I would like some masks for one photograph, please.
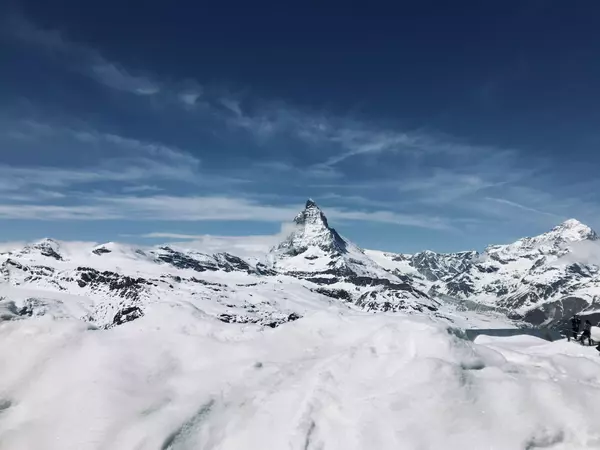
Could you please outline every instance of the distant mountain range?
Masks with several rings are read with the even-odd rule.
[[[427,251],[411,255],[361,249],[330,227],[324,213],[310,200],[293,221],[293,231],[257,263],[227,253],[209,254],[173,247],[140,248],[114,243],[92,246],[46,239],[0,255],[0,280],[3,285],[0,316],[6,319],[45,314],[74,316],[101,327],[115,326],[142,316],[153,303],[165,301],[213,316],[225,322],[249,323],[273,327],[298,318],[307,312],[328,307],[332,302],[373,312],[405,311],[411,314],[427,314],[450,322],[453,310],[478,309],[543,326],[559,326],[574,313],[595,313],[599,303],[600,279],[598,268],[588,256],[597,252],[598,236],[592,229],[575,220],[566,221],[549,232],[533,238],[524,238],[512,244],[490,246],[482,253],[472,251],[444,254]]]
[[[544,234],[534,237],[521,239],[511,244],[490,246],[481,254],[475,251],[443,254],[428,251],[411,255],[366,251],[368,255],[392,272],[407,274],[432,297],[473,302],[504,311],[510,316],[521,319],[535,325],[559,326],[574,313],[594,314],[600,307],[600,277],[598,265],[589,261],[589,255],[600,255],[599,237],[591,228],[574,219],[570,219]]]

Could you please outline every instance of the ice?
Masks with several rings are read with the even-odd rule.
[[[346,310],[312,312],[299,320],[271,330],[220,323],[191,305],[156,303],[137,321],[106,330],[92,329],[81,321],[48,316],[0,322],[0,449],[238,449],[484,449],[571,449],[600,448],[600,433],[596,422],[600,412],[600,358],[595,349],[564,341],[551,343],[530,337],[500,338],[481,336],[473,343],[460,338],[460,332],[426,317],[383,314],[374,315]]]

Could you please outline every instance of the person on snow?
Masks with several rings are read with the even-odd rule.
[[[591,329],[592,323],[588,320],[586,320],[584,326],[583,332],[580,339],[581,344],[584,345],[584,339],[587,338],[588,340],[588,345],[592,345],[591,333]]]
[[[573,339],[577,340],[581,322],[581,319],[576,315],[574,315],[571,320],[572,330]]]

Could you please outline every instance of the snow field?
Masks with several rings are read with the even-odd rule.
[[[295,449],[583,449],[600,447],[597,419],[600,415],[600,358],[595,349],[561,341],[550,343],[530,337],[496,338],[481,336],[473,343],[460,338],[461,333],[425,317],[336,311],[317,312],[273,330],[220,323],[193,307],[182,304],[157,303],[141,319],[109,330],[94,330],[81,321],[54,319],[50,316],[0,322],[0,449],[31,449]]]

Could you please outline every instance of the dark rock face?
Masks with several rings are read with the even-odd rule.
[[[228,253],[220,253],[213,255],[219,264],[219,268],[228,272],[233,271],[244,271],[248,273],[253,273],[254,271],[250,265],[245,261],[238,257]]]
[[[287,315],[274,315],[262,317],[258,316],[247,316],[228,313],[218,315],[218,319],[226,323],[251,324],[255,324],[271,328],[275,328],[286,323],[300,319],[302,317],[296,313],[291,313]]]
[[[205,262],[201,262],[185,254],[174,250],[169,247],[162,247],[161,250],[165,252],[160,254],[156,257],[162,261],[180,269],[191,269],[198,272],[213,271],[219,270],[216,264],[209,264]]]
[[[92,253],[96,255],[101,256],[101,255],[111,253],[111,250],[108,249],[104,247],[100,247],[98,248],[93,250]]]
[[[151,285],[153,283],[143,278],[134,278],[118,274],[114,272],[106,271],[101,272],[91,268],[82,267],[78,267],[79,277],[77,281],[78,285],[82,288],[89,287],[93,289],[104,286],[111,291],[116,291],[117,295],[123,298],[134,299],[138,299],[141,292],[147,285]]]
[[[142,310],[136,306],[130,306],[124,308],[117,313],[114,317],[113,322],[113,326],[117,326],[140,318],[144,315]]]
[[[348,302],[352,301],[352,295],[347,291],[343,289],[336,289],[318,288],[314,290],[314,291],[323,295],[340,300]]]
[[[269,276],[273,276],[277,274],[278,273],[274,270],[269,268],[263,263],[260,262],[256,264],[256,271],[258,275]]]
[[[161,253],[156,255],[157,259],[180,269],[190,269],[198,272],[215,271],[222,270],[226,272],[239,271],[243,271],[249,273],[254,273],[255,271],[246,261],[236,256],[226,253],[219,253],[211,256],[207,255],[200,255],[203,259],[198,259],[188,254],[174,250],[169,247],[160,247]]]
[[[525,321],[534,325],[544,325],[548,327],[561,328],[568,326],[568,322],[573,315],[580,313],[589,307],[589,303],[583,299],[575,297],[566,297],[559,300],[543,304],[538,307],[527,312],[522,318]]]

